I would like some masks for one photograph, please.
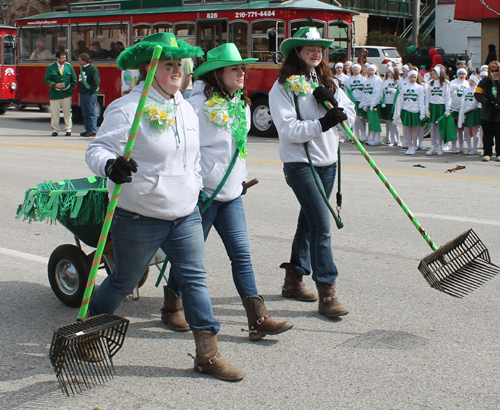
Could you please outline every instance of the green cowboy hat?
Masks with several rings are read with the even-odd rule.
[[[130,69],[137,69],[140,63],[145,62],[150,62],[152,58],[153,52],[156,45],[162,45],[162,51],[160,59],[173,58],[180,59],[190,57],[201,57],[204,53],[199,47],[190,45],[189,43],[183,40],[176,40],[174,33],[164,32],[153,34],[143,38],[140,42],[128,48],[120,54],[117,60],[117,65],[121,70]]]
[[[197,78],[209,72],[223,67],[242,64],[245,65],[258,61],[258,58],[252,58],[242,59],[239,51],[237,47],[234,43],[226,43],[212,49],[207,52],[207,61],[195,70],[194,77]]]
[[[281,52],[284,56],[288,55],[291,50],[298,47],[302,47],[306,45],[317,45],[321,46],[324,50],[333,44],[333,40],[326,39],[322,39],[317,28],[315,27],[303,27],[297,31],[294,36],[283,41],[281,45]]]

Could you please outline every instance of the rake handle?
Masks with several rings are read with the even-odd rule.
[[[78,317],[78,319],[84,319],[87,313],[91,295],[95,284],[95,280],[110,228],[112,220],[117,204],[122,185],[117,183],[114,187],[111,199],[103,225],[91,269],[89,275],[81,306]],[[145,81],[144,87],[140,98],[123,156],[128,160],[130,159],[132,149],[133,149],[137,133],[152,83],[161,53],[162,47],[157,45],[154,50],[153,55]]]
[[[409,209],[393,187],[386,178],[382,171],[378,167],[358,139],[354,135],[348,125],[343,122],[341,124],[350,138],[352,139],[361,153],[381,180],[397,202],[401,207],[422,236],[434,252],[439,248],[432,240]],[[330,110],[334,106],[329,102],[325,100],[325,104]]]

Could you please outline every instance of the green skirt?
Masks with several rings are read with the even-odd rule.
[[[469,127],[480,126],[481,124],[481,110],[479,109],[475,109],[465,114],[465,120],[463,124],[464,127]]]
[[[380,105],[378,105],[374,111],[373,111],[369,109],[366,113],[366,115],[369,127],[370,132],[380,132],[382,131],[381,127],[380,118],[379,112],[380,114]]]
[[[404,126],[420,126],[421,124],[420,117],[420,113],[418,112],[415,113],[406,111],[407,110],[401,110],[401,120]]]
[[[434,123],[445,113],[445,105],[443,104],[434,104],[430,103],[429,106],[429,110],[431,114],[430,120]]]
[[[381,119],[386,120],[393,120],[393,116],[394,104],[386,104],[386,106],[385,107],[381,107]]]

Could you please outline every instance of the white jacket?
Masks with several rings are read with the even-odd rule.
[[[307,95],[298,97],[299,110],[302,120],[298,120],[293,93],[285,90],[285,86],[276,81],[269,94],[269,99],[271,114],[279,135],[279,148],[281,160],[285,163],[296,162],[304,163],[308,162],[303,143],[307,141],[312,161],[314,166],[328,166],[337,162],[337,153],[339,141],[339,132],[336,126],[323,133],[321,125],[318,119],[324,117],[327,111],[326,107],[322,104],[318,104],[312,94],[312,86]],[[347,125],[352,128],[356,116],[354,104],[341,89],[338,87],[334,95],[339,105],[347,115]]]
[[[384,85],[384,89],[385,99],[384,103],[387,105],[388,104],[392,104],[394,103],[394,99],[396,94],[397,86],[393,79],[389,78],[385,80]]]
[[[459,112],[462,100],[463,91],[469,87],[469,82],[466,80],[461,81],[457,78],[450,82],[451,102],[451,111]]]
[[[401,119],[401,111],[404,110],[413,113],[418,113],[421,115],[425,115],[425,95],[423,87],[417,83],[412,84],[408,82],[407,84],[403,86],[401,90],[395,107],[394,114],[394,120],[397,125],[403,125]]]
[[[184,100],[179,91],[175,94],[177,127],[179,141],[171,128],[161,131],[155,128],[143,117],[140,123],[131,157],[139,164],[137,173],[132,174],[132,182],[123,184],[118,202],[118,207],[144,216],[167,220],[174,220],[191,214],[197,205],[199,193],[202,187],[200,172],[199,130],[198,119],[191,105]],[[140,83],[128,94],[112,102],[106,110],[104,120],[95,139],[89,144],[86,154],[86,161],[89,167],[96,175],[105,177],[105,166],[107,161],[123,155],[143,87]],[[148,101],[163,105],[173,104],[162,97],[155,89],[151,88]],[[111,197],[115,184],[108,179],[109,196]]]
[[[445,110],[448,111],[451,109],[451,98],[449,82],[446,79],[444,84],[441,84],[439,80],[435,80],[433,85],[431,80],[428,85],[426,96],[426,111],[430,110],[429,109],[429,104],[445,105]]]
[[[361,75],[353,76],[349,77],[349,79],[345,81],[344,86],[349,88],[356,101],[361,102],[364,94],[364,85],[366,81],[366,77]]]
[[[346,81],[350,78],[345,74],[343,73],[339,74],[341,75],[336,74],[333,76],[337,79],[338,79],[341,85],[341,86],[345,86]]]
[[[370,108],[374,108],[381,103],[383,94],[383,83],[381,79],[376,75],[371,76],[373,77],[368,77],[364,85],[364,95],[359,107],[363,107],[366,109]]]
[[[457,124],[460,129],[465,119],[465,114],[469,112],[480,108],[481,104],[474,98],[474,92],[476,91],[476,87],[469,87],[464,90],[462,94],[462,98],[459,113],[458,124]]]
[[[193,88],[192,96],[187,100],[192,106],[199,119],[200,125],[201,175],[203,179],[203,185],[207,197],[211,197],[221,182],[230,164],[236,150],[236,144],[233,139],[231,131],[226,127],[222,128],[212,122],[206,114],[204,109],[207,99],[204,93],[205,84],[201,81],[196,81]],[[222,202],[228,202],[233,200],[240,196],[242,192],[242,184],[246,179],[247,173],[245,164],[245,160],[238,156],[234,166],[230,174],[223,187],[214,200]],[[247,105],[246,110],[247,130],[250,130],[250,110]]]

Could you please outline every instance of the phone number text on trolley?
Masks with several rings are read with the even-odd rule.
[[[276,16],[275,15],[275,11],[273,10],[269,10],[265,11],[254,11],[240,12],[236,12],[234,17],[235,19],[244,18],[270,17]],[[206,18],[209,19],[214,19],[218,18],[218,13],[207,13]]]

